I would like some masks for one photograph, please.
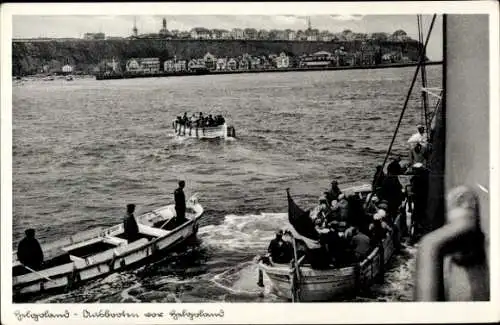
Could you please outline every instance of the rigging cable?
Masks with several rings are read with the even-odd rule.
[[[418,13],[417,15],[417,23],[418,41],[419,43],[418,44],[419,54],[421,50],[422,52],[423,42],[423,38],[421,24],[421,17]],[[420,103],[420,122],[422,125],[426,125],[425,122],[424,110],[424,106],[423,99]],[[423,83],[423,78],[422,80],[422,85]],[[424,87],[423,84],[422,87]],[[421,94],[422,96],[424,95],[422,94]]]
[[[428,44],[430,37],[437,15],[438,14],[434,14],[432,19],[426,39],[423,47],[420,51],[420,59],[413,77],[410,88],[409,88],[399,119],[391,141],[388,149],[384,158],[382,165],[382,169],[384,168],[391,151],[394,143],[401,123],[409,101],[414,86],[421,66],[423,63],[422,57]],[[367,199],[368,204],[369,203],[374,193],[374,189],[373,188]],[[380,181],[381,173],[378,173],[374,184],[376,184]]]
[[[430,135],[430,122],[428,118],[428,93],[423,89],[427,89],[427,75],[425,65],[423,65],[421,69],[422,86],[423,88],[421,92],[422,100],[424,122],[426,133],[427,142],[431,141],[429,137]],[[418,15],[417,18],[419,18],[420,23],[419,24],[419,35],[421,35],[420,44],[423,40],[423,22],[422,15]],[[423,52],[420,58],[424,64],[426,60],[426,50],[424,47]]]

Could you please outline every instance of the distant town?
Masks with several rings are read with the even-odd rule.
[[[248,28],[235,28],[231,30],[196,27],[189,31],[167,30],[167,19],[164,17],[157,33],[140,34],[135,21],[129,37],[106,37],[105,33],[85,33],[82,38],[50,38],[14,39],[13,67],[14,75],[56,74],[94,74],[100,79],[116,77],[128,77],[209,73],[218,73],[253,72],[275,70],[306,69],[321,69],[351,67],[369,67],[378,65],[415,63],[418,57],[419,42],[410,38],[404,30],[397,30],[392,33],[356,33],[348,29],[335,33],[325,30],[321,31],[312,27],[310,18],[307,19],[307,28],[303,30],[271,30]],[[95,47],[102,41],[114,41],[122,44],[118,46]],[[211,42],[223,42],[217,46],[208,46],[203,43]],[[133,40],[148,42],[141,45],[132,45]],[[236,45],[239,41],[245,41],[246,46]],[[158,41],[167,43],[155,45]],[[262,44],[256,47],[252,45],[257,43]],[[47,47],[42,44],[54,44]],[[91,40],[92,44],[84,45]]]
[[[85,33],[82,39],[89,40],[109,40],[132,39],[184,39],[207,40],[260,40],[293,41],[320,41],[324,42],[339,41],[369,40],[392,41],[407,41],[411,39],[404,30],[397,30],[392,33],[379,32],[367,34],[368,33],[357,33],[348,29],[336,33],[326,30],[320,30],[312,27],[310,18],[307,19],[307,27],[303,30],[297,30],[287,29],[283,30],[273,29],[272,30],[249,28],[234,28],[230,30],[222,29],[209,29],[202,27],[195,27],[188,31],[172,30],[167,30],[167,19],[163,18],[161,27],[157,33],[148,33],[140,34],[135,21],[133,26],[131,35],[127,37],[106,36],[104,32],[90,33]],[[53,41],[76,40],[82,38],[53,38],[39,37],[37,38],[18,38],[13,40],[18,42],[27,41]]]

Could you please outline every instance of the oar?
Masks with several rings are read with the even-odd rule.
[[[258,280],[257,285],[260,287],[264,287],[263,277],[263,273],[262,269],[258,266]],[[261,260],[262,262],[262,256],[258,256],[257,263],[258,264]]]
[[[49,278],[50,277],[44,275],[37,271],[23,264],[22,264],[25,268],[33,273],[34,273],[45,279],[49,280],[50,281],[54,281],[53,279]]]
[[[292,240],[294,255],[294,269],[296,270],[293,270],[296,275],[297,283],[294,283],[293,288],[293,294],[294,298],[296,295],[296,301],[300,301],[299,293],[300,289],[299,284],[300,286],[300,275],[299,262],[297,256],[298,256],[297,251],[295,237],[294,238],[292,234]]]

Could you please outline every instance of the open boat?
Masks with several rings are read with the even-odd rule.
[[[124,239],[123,223],[107,228],[95,228],[49,244],[41,246],[45,257],[43,267],[38,270],[33,270],[26,267],[19,262],[16,255],[13,256],[13,295],[16,299],[49,291],[68,290],[87,281],[142,264],[150,259],[160,257],[159,253],[164,252],[184,242],[197,233],[199,220],[203,214],[204,210],[197,200],[196,196],[192,196],[187,202],[186,220],[180,223],[177,220],[174,205],[165,206],[136,217],[141,238],[131,243]]]
[[[210,139],[221,138],[236,138],[235,129],[233,126],[229,126],[225,123],[221,125],[208,127],[198,127],[194,126],[192,127],[180,124],[176,120],[172,124],[174,132],[179,136],[184,136],[189,137]]]
[[[362,287],[368,287],[378,276],[382,277],[384,273],[384,267],[400,243],[401,229],[405,233],[410,229],[410,239],[414,240],[419,235],[415,233],[416,224],[413,216],[416,212],[413,208],[415,196],[411,193],[413,189],[408,185],[409,177],[405,178],[402,183],[407,185],[405,198],[392,226],[393,231],[382,240],[382,244],[373,250],[368,257],[359,263],[345,267],[334,267],[324,270],[316,270],[308,265],[301,265],[305,259],[299,260],[296,247],[296,238],[304,239],[307,234],[318,235],[308,216],[295,205],[289,194],[289,220],[295,229],[291,229],[294,254],[291,264],[276,264],[259,262],[259,271],[266,273],[278,295],[297,301],[326,301],[354,292]],[[427,142],[436,140],[434,127],[436,121],[435,117],[440,114],[442,90],[440,94],[434,93],[435,89],[427,87],[426,74],[425,69],[422,69],[422,101],[423,106],[422,123],[431,134],[427,133]],[[436,17],[436,13],[432,19],[427,37],[424,43],[420,28],[421,16],[418,17],[420,45],[422,44],[420,51],[420,61],[415,72],[390,144],[381,167],[385,166],[400,126],[419,72],[425,60],[425,52]],[[354,191],[362,197],[368,197],[366,201],[370,201],[372,194],[371,185]],[[438,99],[433,112],[428,112],[428,94]],[[300,222],[293,211],[297,211],[305,222]],[[443,148],[438,147],[430,150],[437,152]],[[298,234],[295,230],[300,230],[302,234]],[[376,183],[381,178],[379,174]],[[259,278],[259,284],[263,283]],[[406,225],[407,229],[403,229]]]
[[[328,301],[354,294],[358,289],[368,287],[381,276],[383,276],[383,269],[393,255],[400,240],[400,221],[402,216],[397,216],[392,227],[392,233],[388,233],[380,246],[375,248],[362,262],[343,267],[336,267],[325,269],[313,269],[310,264],[302,264],[303,258],[298,260],[297,266],[285,264],[259,262],[259,269],[265,273],[269,279],[273,290],[279,296],[290,300],[295,299],[303,302],[322,301]],[[371,192],[371,185],[367,184],[343,190],[343,193],[356,194],[365,200]],[[295,239],[305,239],[292,227],[287,228]]]

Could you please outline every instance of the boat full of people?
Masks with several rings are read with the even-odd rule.
[[[406,220],[405,211],[398,208],[405,206],[402,192],[401,201],[393,216],[389,212],[391,203],[374,196],[370,197],[373,188],[369,183],[340,191],[334,182],[331,191],[321,197],[318,206],[308,211],[303,210],[297,206],[287,190],[290,226],[279,230],[269,246],[267,255],[261,257],[259,263],[260,276],[259,285],[263,286],[262,271],[267,275],[276,294],[287,299],[301,301],[330,301],[353,294],[361,288],[365,288],[381,277],[385,266],[399,246],[401,233],[401,217]],[[327,203],[332,194],[335,199]]]
[[[182,116],[178,116],[171,124],[176,135],[199,138],[235,138],[236,136],[235,127],[227,125],[226,120],[221,114],[215,115],[209,114],[205,116],[201,111],[197,117],[194,113],[190,116],[186,113]]]
[[[123,222],[108,228],[95,228],[43,246],[34,238],[34,229],[28,229],[25,237],[19,245],[17,255],[13,255],[12,282],[14,299],[20,301],[28,297],[50,292],[70,290],[81,284],[94,279],[137,266],[143,265],[151,259],[161,258],[162,254],[196,235],[200,219],[205,211],[194,194],[185,204],[178,204],[178,197],[185,199],[182,190],[176,192],[176,204],[164,206],[134,218],[135,205],[131,204],[127,205],[127,213]]]

